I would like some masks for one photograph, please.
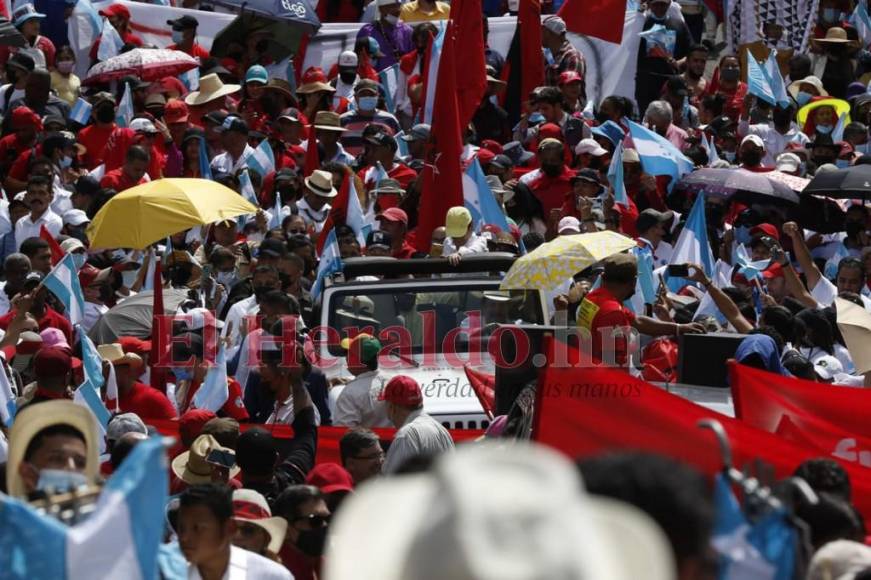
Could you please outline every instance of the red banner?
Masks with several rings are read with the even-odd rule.
[[[825,453],[847,461],[856,462],[866,467],[871,467],[871,428],[864,419],[871,408],[871,392],[864,389],[827,385],[795,378],[789,378],[730,362],[730,379],[736,416],[749,425],[781,436],[800,445],[808,442]]]
[[[339,447],[339,442],[342,437],[349,429],[345,427],[318,427],[318,442],[316,458],[316,463],[341,463]],[[293,437],[293,430],[289,426],[281,425],[248,424],[242,423],[240,427],[242,432],[257,427],[270,431],[275,438],[284,439]],[[148,424],[153,426],[159,430],[161,434],[179,439],[178,422],[169,420],[149,420]],[[476,439],[483,435],[483,430],[448,430],[455,443],[459,443]],[[372,429],[382,441],[391,441],[395,435],[396,429]]]
[[[722,459],[714,433],[696,426],[700,419],[717,419],[726,430],[731,444],[734,466],[740,469],[758,458],[772,466],[778,478],[789,476],[802,461],[822,455],[818,449],[800,446],[785,439],[710,410],[634,378],[622,371],[596,368],[559,368],[552,364],[545,369],[539,382],[533,438],[574,458],[621,450],[642,450],[663,454],[692,465],[708,475],[713,475],[723,469]],[[856,505],[868,521],[871,514],[871,471],[848,462],[842,462],[853,485]]]

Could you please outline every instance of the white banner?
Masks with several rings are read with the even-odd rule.
[[[617,94],[634,99],[636,61],[639,41],[637,34],[643,25],[643,18],[639,12],[627,12],[622,45],[618,45],[585,36],[570,34],[569,39],[584,55],[587,65],[586,81],[588,98],[598,100],[603,96]],[[131,29],[149,45],[165,47],[171,43],[170,28],[165,22],[188,13],[199,21],[197,42],[205,48],[210,49],[215,36],[233,20],[234,14],[194,10],[120,0],[131,12]],[[320,66],[327,73],[343,50],[353,50],[357,34],[362,25],[358,23],[326,23],[308,45],[303,70],[310,66]],[[69,22],[69,34],[70,42],[77,55],[79,75],[83,78],[90,64],[88,53],[98,31],[94,31],[93,16],[80,9],[86,0],[81,0]],[[508,53],[516,24],[515,17],[489,18],[489,47],[504,56]],[[109,0],[92,4],[96,11],[116,2]]]

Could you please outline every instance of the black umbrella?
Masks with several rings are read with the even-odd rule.
[[[758,173],[739,168],[701,168],[683,176],[676,186],[676,191],[693,192],[703,192],[709,197],[732,198],[745,202],[799,204],[799,196],[788,186],[781,182],[766,177],[766,173]]]
[[[841,169],[826,171],[815,176],[804,190],[802,195],[813,194],[836,198],[852,199],[857,198],[867,199],[871,198],[871,166],[863,164]]]
[[[19,48],[22,48],[26,46],[27,42],[25,38],[18,29],[14,27],[12,23],[8,19],[0,17],[0,45],[11,46]]]

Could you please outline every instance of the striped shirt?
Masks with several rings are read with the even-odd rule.
[[[395,116],[388,112],[378,109],[376,109],[373,115],[364,115],[357,111],[349,111],[341,115],[340,120],[341,126],[348,130],[341,136],[341,142],[347,152],[355,157],[363,152],[363,132],[367,126],[373,123],[377,123],[383,125],[388,128],[393,136],[401,130],[398,121]]]

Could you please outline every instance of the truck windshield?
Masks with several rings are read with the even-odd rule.
[[[490,337],[499,324],[543,324],[539,292],[530,290],[499,291],[494,284],[468,285],[449,285],[419,289],[395,288],[338,291],[330,296],[328,324],[333,337],[352,338],[363,331],[378,337],[384,345],[397,344],[411,348],[410,353],[443,352],[447,340],[454,340],[452,348],[457,350],[480,349],[486,350],[488,344],[477,337]],[[331,340],[329,346],[330,354],[341,355],[341,348]]]

